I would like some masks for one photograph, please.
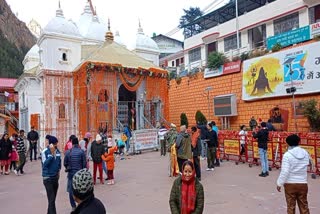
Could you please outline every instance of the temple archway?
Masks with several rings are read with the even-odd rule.
[[[129,91],[123,84],[119,87],[118,96],[118,118],[119,122],[123,125],[127,125],[133,130],[135,129],[136,125],[136,91]]]

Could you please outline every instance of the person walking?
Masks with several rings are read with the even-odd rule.
[[[24,170],[23,169],[26,162],[26,150],[24,140],[25,136],[24,135],[24,130],[20,130],[19,133],[19,135],[17,139],[17,150],[19,157],[19,165],[14,172],[15,172],[16,175],[23,174],[24,174]]]
[[[127,139],[125,140],[126,148],[126,152],[127,156],[129,154],[130,146],[130,139],[132,136],[132,134],[130,129],[127,124],[126,126],[125,124],[124,129],[124,134],[126,135]]]
[[[202,150],[201,153],[202,160],[208,159],[207,158],[207,143],[206,141],[208,133],[207,125],[206,124],[202,124],[198,123],[197,128],[200,129],[200,133],[201,145]]]
[[[8,133],[4,133],[0,141],[0,160],[1,170],[1,174],[9,175],[9,168],[11,161],[10,156],[11,158],[12,147],[12,143],[9,138],[9,134]]]
[[[17,150],[17,140],[18,136],[15,132],[10,138],[10,140],[12,144],[12,150],[10,158],[11,163],[10,164],[10,171],[13,172],[15,171],[17,167],[17,163],[19,160],[19,156]]]
[[[207,147],[208,145],[207,152],[207,167],[206,171],[214,171],[215,164],[214,163],[216,159],[216,151],[218,144],[218,140],[216,132],[212,129],[212,125],[210,122],[207,126],[208,131],[207,138]]]
[[[171,189],[170,197],[169,202],[171,214],[202,214],[204,209],[204,190],[202,185],[196,177],[195,179],[194,164],[190,161],[185,161],[182,167],[182,176],[180,176],[175,180]]]
[[[267,156],[268,139],[269,133],[267,127],[266,129],[266,124],[267,123],[263,122],[261,124],[261,129],[259,129],[259,131],[254,130],[252,134],[255,139],[257,139],[258,143],[259,153],[261,164],[262,170],[261,174],[258,175],[261,177],[265,177],[269,175],[268,154]]]
[[[308,202],[307,197],[308,193],[307,174],[307,170],[309,163],[313,163],[308,152],[299,146],[300,141],[300,137],[294,134],[286,137],[286,142],[289,146],[288,150],[284,155],[282,160],[281,171],[279,176],[277,180],[277,190],[281,193],[281,186],[284,186],[286,202],[287,202],[287,214],[295,214],[296,202],[297,202],[299,208],[300,214],[309,214]]]
[[[159,142],[160,140],[160,146],[161,156],[165,156],[166,154],[166,144],[165,137],[164,137],[167,132],[167,129],[162,125],[158,132]]]
[[[46,149],[43,150],[41,155],[42,159],[42,171],[43,183],[45,187],[47,196],[48,204],[47,214],[56,214],[56,207],[55,202],[58,190],[61,166],[61,154],[58,148],[57,149],[58,139],[54,136],[47,135],[46,138],[47,139],[49,144]]]
[[[103,178],[102,159],[101,157],[104,153],[104,148],[102,144],[102,139],[99,133],[98,135],[97,133],[95,141],[92,142],[91,150],[91,154],[94,166],[93,167],[93,180],[95,185],[96,183],[96,179],[97,169],[99,169],[99,175],[100,183],[103,184],[104,184]]]
[[[249,122],[249,126],[252,132],[257,126],[257,122],[255,118],[253,117],[255,116],[252,116]]]
[[[32,125],[31,130],[27,135],[27,138],[29,142],[30,158],[31,163],[32,161],[32,155],[34,155],[34,159],[36,162],[37,158],[37,143],[39,139],[39,136],[37,131],[36,133],[34,126],[33,127]]]
[[[177,136],[176,125],[172,123],[170,125],[171,129],[165,134],[165,137],[166,145],[168,145],[168,152],[170,153],[169,157],[168,172],[169,177],[175,176],[179,174],[179,170],[177,161],[177,157],[176,144],[175,144]]]
[[[106,214],[106,210],[102,202],[94,196],[94,185],[92,176],[88,169],[82,169],[75,173],[73,177],[72,182],[72,190],[73,196],[78,205],[75,210],[70,213],[72,214]]]
[[[72,188],[72,179],[75,173],[80,170],[86,168],[86,164],[87,165],[85,152],[80,148],[78,139],[79,138],[75,137],[72,140],[72,148],[68,150],[67,151],[65,155],[64,162],[65,171],[68,173],[67,177],[68,181],[67,186],[67,191],[69,194],[69,199],[72,209],[72,211],[76,209],[76,205],[75,201],[73,197]]]
[[[192,158],[191,143],[191,139],[189,134],[187,132],[185,124],[180,127],[180,132],[177,136],[176,142],[177,154],[177,159],[179,168],[179,172],[182,173],[182,166],[185,161],[193,159]]]
[[[90,132],[87,132],[84,137],[83,140],[82,139],[79,143],[80,148],[85,152],[87,164],[87,169],[89,169],[89,151],[88,153],[89,148],[88,148],[90,144],[91,138],[92,136]]]
[[[240,128],[239,134],[240,140],[240,148],[241,146],[240,156],[244,155],[245,153],[245,147],[247,134],[246,127],[245,125],[241,125]]]
[[[196,176],[200,181],[201,179],[201,170],[200,163],[201,147],[200,134],[196,127],[194,126],[191,128],[192,134],[191,138],[192,142],[192,151],[193,161],[195,169]]]

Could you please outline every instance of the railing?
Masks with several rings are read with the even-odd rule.
[[[1,113],[10,117],[10,121],[12,125],[13,124],[16,128],[18,131],[19,121],[13,114],[12,116],[11,112],[4,106],[3,105],[0,109],[0,113]]]
[[[166,120],[166,119],[161,116],[160,115],[160,120],[161,124],[165,124],[167,127],[171,127],[170,126],[171,123]]]
[[[116,126],[118,131],[121,132],[124,130],[124,126],[118,118],[116,120],[117,126]]]
[[[143,127],[146,128],[155,128],[149,120],[144,116],[142,116],[143,119],[146,124],[150,126],[148,127]]]

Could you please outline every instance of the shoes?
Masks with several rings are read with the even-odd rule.
[[[214,168],[210,168],[210,171],[214,171]]]
[[[206,171],[210,171],[212,169],[208,168],[207,167]]]
[[[15,175],[17,175],[18,177],[19,173],[17,170],[16,170],[14,170]]]
[[[3,174],[8,175],[9,175],[9,172],[6,172]]]
[[[110,179],[109,178],[105,178],[106,181]]]
[[[266,172],[265,175],[268,176],[269,176],[269,172]]]
[[[258,175],[261,177],[266,177],[267,175],[268,174],[262,172],[262,173]]]
[[[110,180],[109,182],[108,180],[107,185],[111,185],[112,184]]]
[[[214,165],[217,167],[220,167],[220,163],[218,163]]]

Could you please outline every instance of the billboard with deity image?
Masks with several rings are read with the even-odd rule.
[[[297,89],[295,93],[300,94],[314,93],[320,91],[319,82],[320,84],[320,42],[314,43],[298,47],[260,57],[244,61],[243,66],[242,100],[251,100],[272,97],[286,96],[287,95],[286,89],[293,86]]]

